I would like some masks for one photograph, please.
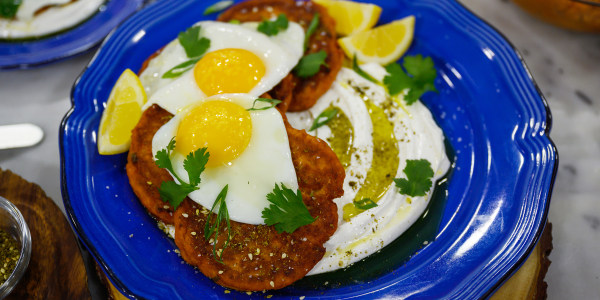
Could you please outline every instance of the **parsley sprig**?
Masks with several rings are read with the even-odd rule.
[[[175,147],[176,143],[173,137],[166,148],[157,152],[155,156],[155,162],[158,167],[166,169],[176,178],[179,183],[172,181],[168,181],[162,182],[159,191],[162,200],[172,205],[175,210],[178,207],[186,196],[190,193],[198,189],[201,180],[200,175],[204,170],[209,158],[209,153],[207,152],[207,148],[201,148],[189,154],[183,162],[184,168],[188,174],[188,179],[189,183],[186,182],[174,171],[171,160],[171,154]]]
[[[200,37],[201,26],[198,26],[187,28],[187,30],[178,34],[178,41],[184,49],[189,60],[177,65],[163,74],[162,78],[175,78],[192,68],[195,64],[204,54],[210,46],[210,40],[204,37]]]
[[[22,0],[0,0],[0,17],[6,18],[11,19],[9,18],[14,18],[22,2]]]
[[[277,18],[273,21],[267,20],[262,21],[257,27],[257,31],[264,33],[268,36],[272,36],[276,35],[281,31],[287,29],[289,25],[289,21],[285,14],[279,14]]]
[[[266,110],[274,107],[283,101],[280,100],[267,98],[258,98],[253,102],[253,106],[250,108],[246,110],[249,111],[255,111]],[[257,102],[262,103],[268,103],[268,105],[266,106],[260,107],[256,107]]]
[[[320,50],[319,52],[308,54],[302,57],[294,69],[294,73],[299,77],[304,78],[312,77],[319,72],[321,66],[329,67],[325,61],[327,57],[327,52]]]
[[[286,232],[289,233],[293,233],[297,228],[314,222],[316,219],[311,216],[302,199],[302,195],[299,189],[295,194],[294,191],[288,188],[282,183],[280,188],[276,183],[272,193],[267,194],[267,200],[272,203],[262,211],[262,217],[268,226],[274,225],[274,226],[278,233]]]
[[[314,120],[312,125],[308,131],[312,131],[322,126],[323,126],[333,119],[337,114],[338,113],[338,109],[334,107],[331,107],[321,112]]]
[[[212,214],[209,214],[206,221],[204,231],[204,238],[207,240],[214,235],[213,250],[213,256],[218,262],[223,263],[222,256],[225,249],[228,245],[230,241],[231,237],[231,228],[230,219],[225,199],[228,191],[228,185],[225,186],[218,195],[210,211],[215,213],[215,208],[217,209],[216,213],[216,219],[212,223]],[[227,238],[225,242],[222,247],[222,251],[217,255],[216,248],[219,234],[221,227],[221,222],[225,222],[227,227]]]
[[[421,159],[417,160],[407,160],[407,164],[403,171],[406,175],[407,179],[401,178],[395,178],[394,181],[401,194],[409,196],[425,196],[426,192],[432,187],[432,179],[434,172],[429,161],[425,159]]]
[[[434,81],[437,75],[433,60],[429,57],[424,58],[421,54],[413,56],[407,56],[403,59],[402,66],[396,63],[389,64],[385,67],[388,73],[384,78],[384,83],[388,90],[389,94],[393,96],[398,94],[405,89],[409,89],[405,99],[408,105],[412,104],[420,98],[425,92],[432,91],[437,91],[434,85]]]

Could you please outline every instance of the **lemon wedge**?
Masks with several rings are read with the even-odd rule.
[[[414,28],[415,20],[414,16],[409,16],[402,19],[361,32],[356,33],[346,37],[338,39],[338,42],[348,57],[353,58],[355,54],[357,58],[361,63],[374,62],[384,65],[388,64],[397,60],[407,51],[413,39]]]
[[[344,36],[370,29],[377,23],[382,10],[379,6],[372,4],[354,2],[350,1],[336,0],[312,0],[316,3],[325,7],[328,13],[336,22],[336,32],[339,34]]]
[[[131,132],[141,117],[142,111],[141,107],[146,102],[147,97],[143,87],[137,75],[129,69],[126,69],[120,76],[110,93],[107,103],[100,122],[98,138],[98,150],[101,155],[109,155],[121,153],[128,150],[131,142]]]

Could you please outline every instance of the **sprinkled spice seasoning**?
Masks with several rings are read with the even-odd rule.
[[[20,256],[20,250],[19,243],[11,235],[4,231],[0,229],[0,285],[4,284],[15,268]]]

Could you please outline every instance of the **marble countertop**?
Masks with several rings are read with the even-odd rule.
[[[464,5],[504,34],[521,54],[549,105],[552,113],[552,130],[550,135],[559,150],[560,162],[551,202],[549,219],[553,224],[554,249],[550,257],[552,264],[546,277],[549,299],[600,299],[600,263],[597,252],[600,247],[600,171],[600,88],[600,35],[576,33],[553,27],[531,17],[507,0],[460,0]],[[0,71],[0,125],[25,122],[35,123],[44,129],[45,137],[41,143],[32,148],[9,150],[0,150],[0,168],[9,169],[31,182],[39,184],[64,212],[60,189],[60,173],[58,139],[58,131],[61,120],[70,107],[69,95],[72,84],[94,54],[88,53],[64,61],[29,70]]]

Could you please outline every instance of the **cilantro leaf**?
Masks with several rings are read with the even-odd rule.
[[[172,138],[169,143],[165,149],[159,150],[155,156],[155,162],[158,167],[161,168],[168,169],[166,170],[172,171],[173,170],[171,162],[170,157],[172,150],[174,150],[175,146],[176,143],[174,138]]]
[[[210,211],[214,212],[216,207],[217,209],[215,222],[211,222],[212,218],[212,214],[208,215],[204,230],[204,238],[209,239],[214,233],[213,253],[213,257],[215,257],[218,262],[223,263],[222,257],[223,253],[222,250],[218,256],[217,255],[216,250],[221,223],[225,220],[227,227],[227,238],[225,242],[222,247],[223,250],[227,247],[231,238],[231,228],[230,219],[226,203],[226,197],[228,190],[228,185],[225,186],[218,195]]]
[[[175,210],[181,203],[188,194],[196,190],[197,188],[188,184],[184,184],[182,185],[178,184],[174,181],[163,181],[159,189],[159,193],[163,201],[167,202],[172,205]]]
[[[179,33],[178,40],[186,53],[187,57],[191,59],[175,66],[163,74],[161,78],[175,78],[189,70],[195,65],[210,46],[210,40],[204,37],[199,36],[201,27],[199,26],[189,28],[185,31]]]
[[[377,204],[369,198],[364,198],[364,199],[357,201],[353,201],[354,206],[359,209],[364,210],[379,206]]]
[[[313,122],[312,126],[310,127],[309,131],[312,131],[326,124],[337,115],[338,111],[338,109],[333,107],[331,107],[321,112]]]
[[[200,26],[196,26],[194,27],[189,27],[186,31],[179,33],[178,39],[180,43],[184,49],[188,58],[196,58],[204,54],[210,46],[210,40],[206,38],[200,36]]]
[[[395,178],[394,181],[401,194],[409,196],[424,196],[431,187],[432,183],[431,179],[434,174],[430,162],[425,159],[418,160],[407,160],[407,164],[403,171],[406,175],[407,179],[401,178]]]
[[[374,83],[379,84],[379,81],[374,78],[369,74],[362,69],[360,67],[357,60],[356,53],[353,58],[352,65],[353,70],[358,74],[364,78]]]
[[[391,96],[396,95],[405,89],[409,89],[405,99],[408,105],[412,104],[416,101],[425,93],[429,91],[433,91],[437,92],[434,83],[437,73],[433,61],[430,56],[423,58],[423,55],[407,56],[403,59],[402,65],[404,69],[396,63],[385,66],[388,73],[383,80]]]
[[[172,151],[175,149],[176,143],[173,137],[166,148],[158,151],[155,156],[155,164],[160,168],[166,169],[176,178],[179,183],[172,181],[166,181],[162,183],[158,190],[162,201],[170,203],[175,210],[186,196],[190,193],[198,189],[197,185],[200,183],[200,175],[204,170],[210,154],[206,152],[207,148],[201,148],[189,154],[183,162],[184,168],[188,174],[190,184],[183,181],[174,170],[172,165],[171,156]]]
[[[262,216],[267,226],[274,225],[278,233],[286,232],[288,233],[292,233],[298,228],[316,221],[310,214],[302,199],[302,195],[299,189],[296,193],[281,183],[281,189],[276,183],[273,191],[267,195],[267,200],[272,203],[262,211]]]
[[[14,18],[22,2],[22,0],[0,0],[0,17],[7,18],[7,19]]]
[[[389,94],[393,96],[399,94],[403,90],[411,87],[411,78],[407,75],[399,64],[395,63],[392,63],[384,67],[388,74],[384,78],[384,83],[388,90]]]
[[[305,52],[307,48],[308,50],[310,38],[318,28],[320,21],[320,17],[319,13],[315,13],[312,20],[307,29],[305,35],[305,39],[304,44]]]
[[[253,111],[266,110],[274,107],[283,101],[280,100],[267,98],[258,98],[253,102],[253,106],[250,108],[246,110],[249,111]],[[256,103],[258,102],[262,102],[270,104],[264,107],[256,108]]]
[[[201,58],[196,58],[189,60],[177,65],[169,70],[163,74],[162,78],[175,78],[179,76],[187,71],[192,68],[195,64]]]
[[[294,69],[296,75],[302,78],[307,78],[312,76],[319,72],[321,66],[329,67],[325,62],[326,57],[327,59],[327,54],[324,50],[320,50],[319,52],[308,54],[302,57]]]
[[[189,153],[183,163],[184,169],[187,171],[190,185],[196,186],[201,182],[200,177],[201,173],[205,170],[205,167],[208,161],[210,156],[208,152],[207,153],[207,148],[201,148],[196,151]]]
[[[227,1],[219,1],[208,7],[207,7],[203,13],[204,16],[211,14],[222,11],[232,5],[234,1],[229,0]]]
[[[280,30],[284,30],[288,28],[289,22],[285,14],[279,14],[279,16],[274,20],[273,21],[265,20],[258,25],[257,30],[258,31],[263,33],[269,36],[277,35],[278,34]]]

